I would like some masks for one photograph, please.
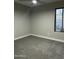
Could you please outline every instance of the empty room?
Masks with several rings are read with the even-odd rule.
[[[64,0],[14,0],[14,59],[64,59]]]

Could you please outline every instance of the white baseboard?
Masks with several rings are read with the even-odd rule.
[[[13,40],[18,40],[22,38],[30,36],[32,34],[27,34],[29,35],[24,35],[16,38]]]
[[[58,39],[53,38],[45,36],[33,34],[29,34],[29,35],[24,35],[16,38],[13,40],[18,40],[25,37],[31,36],[31,35],[34,36],[47,39],[56,41],[61,42],[65,43],[64,42],[64,40]]]
[[[64,42],[64,40],[58,39],[53,38],[45,36],[33,34],[29,34],[31,35],[43,38],[56,41],[61,42],[65,43]]]

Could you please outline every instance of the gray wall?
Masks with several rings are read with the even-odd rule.
[[[15,3],[14,6],[14,38],[18,38],[18,37],[30,34],[30,24],[29,21],[30,23],[29,16],[29,8],[24,6],[17,3]]]
[[[63,1],[61,2],[52,4],[45,6],[47,5],[35,8],[34,9],[31,16],[32,24],[31,23],[32,27],[32,34],[44,36],[58,39],[64,40],[64,33],[60,32],[54,32],[54,26],[55,12],[55,7],[58,8],[59,7],[63,7],[64,5]]]
[[[55,12],[55,8],[62,7],[64,6],[64,2],[62,1],[60,2],[53,3],[46,5],[41,6],[34,8],[31,9],[31,11],[29,7],[26,7],[19,4],[15,3],[15,7],[14,10],[15,8],[14,13],[14,36],[15,38],[26,35],[31,34],[39,35],[53,38],[64,40],[64,33],[60,32],[54,32],[54,26]]]

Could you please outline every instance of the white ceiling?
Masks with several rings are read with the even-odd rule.
[[[64,1],[62,0],[36,0],[38,1],[37,5],[34,5],[32,2],[32,0],[13,0],[16,2],[22,4],[26,6],[32,7],[41,5],[51,3],[60,1]]]

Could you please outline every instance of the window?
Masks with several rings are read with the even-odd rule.
[[[64,8],[56,8],[55,11],[55,32],[64,32]]]

